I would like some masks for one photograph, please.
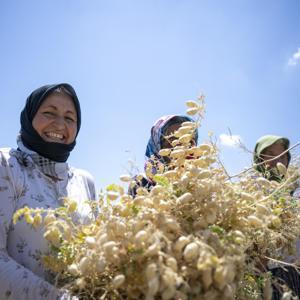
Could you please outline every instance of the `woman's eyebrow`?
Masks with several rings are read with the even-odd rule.
[[[76,115],[76,112],[69,110],[67,111],[66,112],[66,113],[70,113],[71,114]]]
[[[51,109],[57,110],[57,107],[54,105],[50,104],[46,106],[45,105],[44,109],[53,108]]]
[[[271,152],[267,152],[263,155],[270,156],[275,156],[275,155],[271,150]]]
[[[261,153],[263,155],[268,155],[272,154],[272,151],[270,150],[268,150]]]
[[[48,106],[44,107],[44,109],[47,109],[52,108],[50,109],[58,110],[58,109],[55,105],[49,104]],[[68,113],[71,114],[76,115],[76,112],[69,110],[64,113]]]

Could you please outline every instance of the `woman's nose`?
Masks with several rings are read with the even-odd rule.
[[[55,124],[56,128],[59,128],[60,129],[65,127],[65,122],[64,117],[57,116],[54,121],[54,126]]]

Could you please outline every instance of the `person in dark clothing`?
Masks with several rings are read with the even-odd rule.
[[[187,122],[194,122],[194,120],[187,116],[179,115],[168,115],[162,117],[155,122],[151,129],[151,135],[147,145],[145,154],[146,158],[145,167],[145,171],[149,169],[150,165],[150,174],[143,176],[134,176],[134,182],[129,186],[128,194],[134,197],[136,196],[137,190],[140,187],[144,187],[150,191],[152,187],[156,184],[153,177],[157,172],[158,169],[163,169],[168,165],[169,161],[168,157],[163,157],[159,155],[159,151],[162,149],[172,148],[172,141],[176,138],[172,134],[178,129],[179,129],[182,123]],[[196,128],[193,141],[191,146],[195,146],[197,143],[198,135],[198,131]]]

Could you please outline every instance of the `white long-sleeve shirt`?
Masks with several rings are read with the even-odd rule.
[[[15,212],[25,206],[32,208],[56,208],[62,205],[61,198],[66,196],[77,201],[78,209],[78,219],[84,222],[90,218],[90,210],[85,201],[95,199],[95,189],[93,179],[87,172],[69,167],[67,163],[59,163],[55,165],[56,172],[60,180],[56,181],[45,175],[29,156],[22,151],[11,149],[0,149],[0,299],[21,300],[35,300],[70,299],[68,295],[59,290],[48,282],[48,274],[40,260],[41,255],[49,253],[49,246],[43,237],[43,229],[35,229],[23,220],[14,225],[12,219]]]

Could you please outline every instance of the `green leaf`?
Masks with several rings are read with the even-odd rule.
[[[132,209],[133,214],[136,215],[138,214],[140,210],[139,209],[136,205],[132,205],[131,209]]]
[[[225,231],[222,227],[216,225],[212,225],[208,227],[210,228],[209,229],[213,232],[219,234],[217,235],[222,235],[226,232]]]
[[[106,189],[107,191],[111,191],[118,192],[120,191],[120,186],[116,184],[111,184],[107,186]]]
[[[155,175],[154,177],[154,181],[158,184],[164,187],[168,188],[170,187],[170,183],[168,179],[167,178],[160,175]]]

